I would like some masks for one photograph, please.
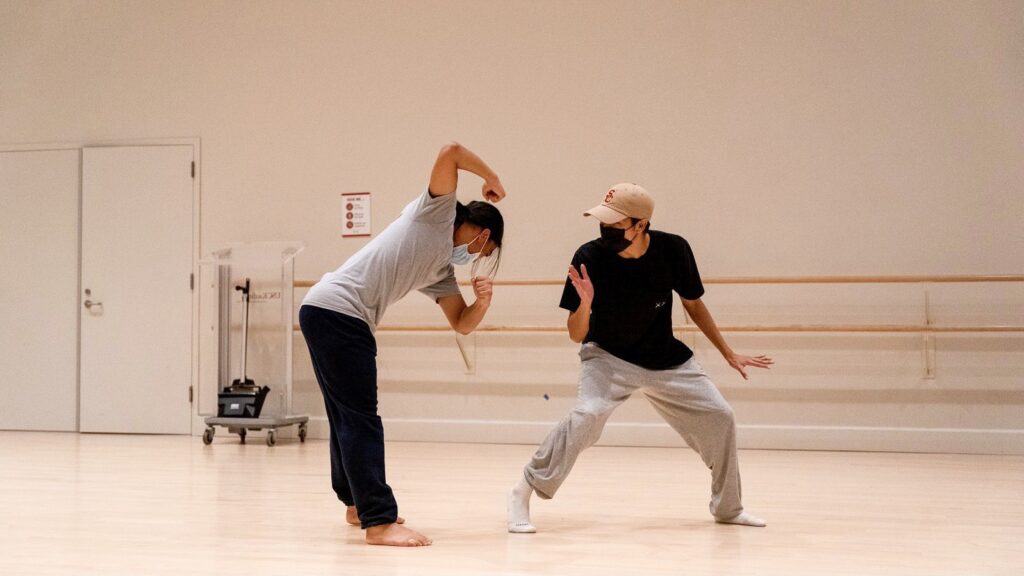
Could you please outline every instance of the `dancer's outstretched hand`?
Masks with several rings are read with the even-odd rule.
[[[585,264],[580,264],[580,273],[572,266],[569,267],[568,272],[569,277],[579,296],[582,302],[588,305],[592,303],[594,296],[594,287],[588,274]]]
[[[772,359],[764,355],[753,357],[737,354],[733,354],[726,358],[730,366],[738,371],[746,381],[748,377],[744,368],[750,366],[767,369],[775,363]]]

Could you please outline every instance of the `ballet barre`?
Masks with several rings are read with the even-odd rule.
[[[916,284],[939,283],[983,283],[1024,282],[1024,275],[935,275],[849,276],[828,275],[824,276],[754,276],[712,277],[702,278],[702,284],[820,284],[901,283]],[[496,286],[563,286],[566,280],[524,280],[496,280],[492,283]],[[315,280],[296,280],[294,284],[295,288],[308,288],[316,284]],[[460,281],[459,285],[467,286],[471,284],[467,281]]]
[[[937,334],[1009,334],[1024,333],[1024,325],[938,325],[933,323],[929,287],[933,284],[979,283],[1024,283],[1024,275],[997,274],[993,275],[882,275],[753,276],[709,277],[701,279],[704,284],[736,285],[863,284],[916,284],[924,287],[924,322],[920,324],[835,324],[719,325],[720,332],[743,333],[828,333],[919,334],[923,336],[924,379],[935,378],[935,339]],[[475,345],[472,354],[466,349],[466,340],[478,333],[567,333],[567,327],[555,325],[491,325],[479,325],[470,336],[454,335],[468,374],[475,373]],[[449,325],[379,325],[377,332],[434,333],[455,333]],[[566,280],[522,279],[494,280],[494,286],[563,286]],[[672,326],[675,333],[697,333],[700,329],[691,323]],[[317,282],[310,280],[296,280],[293,288],[309,288]],[[470,281],[459,281],[460,286],[468,286]]]
[[[985,325],[963,326],[915,325],[891,325],[879,324],[852,325],[839,324],[829,325],[718,325],[720,332],[737,332],[824,333],[834,332],[851,333],[1003,333],[1024,332],[1024,325]],[[568,331],[566,326],[528,325],[480,325],[473,332],[555,333],[564,333]],[[378,326],[376,332],[453,332],[449,325],[385,325]],[[672,326],[674,332],[699,332],[699,328],[692,324]],[[299,332],[299,326],[295,323],[294,330]]]

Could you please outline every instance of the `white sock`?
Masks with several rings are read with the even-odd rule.
[[[767,524],[765,520],[752,515],[746,512],[742,512],[738,515],[729,519],[715,519],[719,523],[743,525],[757,527],[765,527]]]
[[[507,511],[507,525],[509,533],[535,533],[536,529],[530,521],[529,514],[529,502],[534,491],[524,477],[513,487],[508,496]]]

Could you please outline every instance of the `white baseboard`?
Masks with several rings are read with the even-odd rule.
[[[746,449],[816,450],[1024,455],[1024,430],[1001,429],[908,428],[738,425],[738,446]],[[554,426],[553,422],[416,419],[384,419],[387,440],[438,442],[519,444],[538,444]],[[685,444],[666,423],[608,423],[597,446],[681,447]],[[326,417],[310,417],[309,438],[327,439],[329,435]],[[283,429],[282,437],[294,436],[294,431]]]

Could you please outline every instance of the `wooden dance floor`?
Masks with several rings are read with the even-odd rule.
[[[537,535],[509,535],[505,530],[505,495],[535,447],[524,445],[389,443],[388,476],[408,525],[434,538],[430,548],[402,549],[365,546],[362,531],[344,524],[344,509],[330,490],[327,442],[281,441],[271,449],[255,437],[246,446],[222,432],[209,448],[197,437],[178,437],[4,432],[0,434],[0,575],[204,574],[287,575],[321,574],[402,575],[537,574],[578,575],[612,574],[873,575],[1024,575],[1024,457],[830,452],[740,451],[745,507],[770,523],[763,529],[715,524],[706,510],[711,476],[688,448],[594,448],[584,453],[556,500],[532,502]]]

